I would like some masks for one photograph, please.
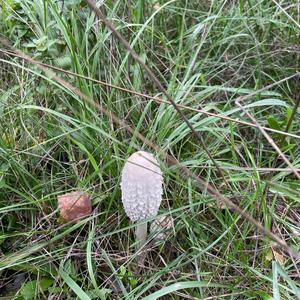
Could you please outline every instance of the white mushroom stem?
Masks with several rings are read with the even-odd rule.
[[[137,224],[136,228],[136,232],[137,250],[141,249],[144,245],[145,245],[147,236],[147,222],[144,222],[140,224]]]

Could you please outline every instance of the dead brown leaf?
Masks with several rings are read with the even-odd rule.
[[[273,254],[276,261],[277,262],[278,262],[280,266],[284,266],[286,261],[286,258],[283,256],[285,255],[283,255],[274,249],[272,247]]]
[[[89,195],[82,191],[77,191],[69,193],[59,196],[58,197],[58,204],[61,216],[65,221],[77,221],[81,219],[90,215],[92,211],[91,197]]]

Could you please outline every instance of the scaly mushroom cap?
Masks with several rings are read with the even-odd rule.
[[[151,217],[156,216],[162,199],[163,192],[162,187],[163,179],[161,171],[157,161],[152,154],[142,151],[138,151],[131,155],[126,162],[122,172],[121,186],[122,194],[122,202],[127,216],[133,221],[142,220]]]

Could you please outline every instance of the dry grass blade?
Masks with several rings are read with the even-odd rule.
[[[200,190],[206,189],[214,198],[225,203],[228,207],[236,212],[253,225],[264,235],[272,240],[283,250],[297,259],[299,259],[300,255],[287,245],[287,243],[275,234],[268,230],[250,215],[213,187],[191,171],[186,167],[182,165],[174,158],[169,155],[159,147],[150,141],[125,122],[103,107],[84,94],[78,89],[55,74],[50,70],[37,62],[27,55],[13,48],[8,40],[0,38],[0,42],[6,47],[17,53],[17,54],[38,67],[51,77],[51,79],[55,81],[68,89],[87,103],[91,105],[107,116],[116,124],[122,128],[133,134],[134,133],[142,142],[146,144],[159,154],[165,159],[168,165],[176,165],[176,170],[181,177],[185,179],[191,178],[196,187]]]
[[[154,74],[150,68],[145,64],[143,60],[135,51],[121,34],[120,32],[116,30],[112,23],[110,23],[102,13],[100,9],[99,9],[94,1],[90,0],[85,0],[85,1],[98,17],[98,18],[102,20],[105,25],[113,34],[123,45],[127,49],[131,56],[145,71],[149,78],[166,97],[173,106],[176,111],[181,118],[186,124],[196,138],[197,139],[217,170],[226,185],[228,190],[232,190],[231,189],[230,185],[225,176],[222,170],[219,166],[217,162],[213,157],[205,144],[203,139],[200,133],[195,130],[185,115],[178,106],[174,100],[163,86],[158,78]]]
[[[283,8],[281,4],[274,0],[271,1],[276,4],[276,7],[277,5],[280,9],[287,17],[289,19],[300,29],[300,25],[287,11]]]
[[[289,173],[293,171],[292,169],[288,168],[277,168],[273,167],[269,168],[262,168],[244,167],[237,167],[225,166],[221,166],[221,168],[226,170],[241,171],[255,171],[263,173],[276,172],[284,172]],[[210,166],[200,165],[199,168],[211,168],[214,166]],[[295,169],[299,172],[300,172],[300,169],[299,168]]]
[[[82,75],[57,67],[41,62],[36,62],[43,66],[49,68],[62,73],[80,78],[99,84],[112,88],[125,92],[141,97],[148,99],[154,100],[158,104],[164,103],[165,104],[172,105],[170,102],[159,97],[149,95],[142,93],[126,88],[122,87],[99,80],[86,76]],[[200,109],[195,108],[180,104],[176,104],[179,108],[198,113],[201,113],[205,115],[228,121],[235,123],[252,127],[257,128],[256,124],[232,118]],[[279,134],[283,136],[287,136],[295,138],[300,140],[300,136],[292,133],[274,129],[268,127],[262,126],[263,129],[267,131]],[[3,54],[6,54],[24,59],[26,59],[15,53],[6,50],[0,49]]]
[[[286,126],[285,131],[286,132],[288,132],[291,126],[295,116],[300,103],[300,95],[299,93],[296,97],[296,101],[291,115]],[[272,164],[271,172],[270,173],[267,181],[270,182],[273,176],[274,172],[276,172],[276,168],[275,168],[280,157],[279,154],[274,160]],[[269,185],[268,183],[265,188],[265,190],[264,194],[266,194],[268,193]],[[279,143],[281,145],[284,141],[285,140],[284,136],[282,136]],[[300,170],[298,169],[294,169],[298,172],[300,172]]]
[[[299,173],[292,164],[287,158],[281,150],[270,136],[262,127],[247,109],[246,110],[240,102],[241,101],[251,96],[253,94],[242,97],[240,97],[235,101],[236,105],[240,107],[244,112],[257,126],[257,127],[266,139],[270,144],[277,152],[279,155],[289,167],[292,171],[298,180],[299,178],[300,180],[300,175]]]

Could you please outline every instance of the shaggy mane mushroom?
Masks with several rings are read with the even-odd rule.
[[[131,155],[126,162],[122,171],[121,185],[122,195],[122,202],[126,213],[131,221],[141,221],[157,215],[159,207],[161,203],[163,191],[162,187],[163,181],[163,177],[158,162],[152,154],[144,151],[138,151]],[[145,243],[147,235],[147,221],[141,224],[138,224],[136,228],[136,237],[139,249]]]

